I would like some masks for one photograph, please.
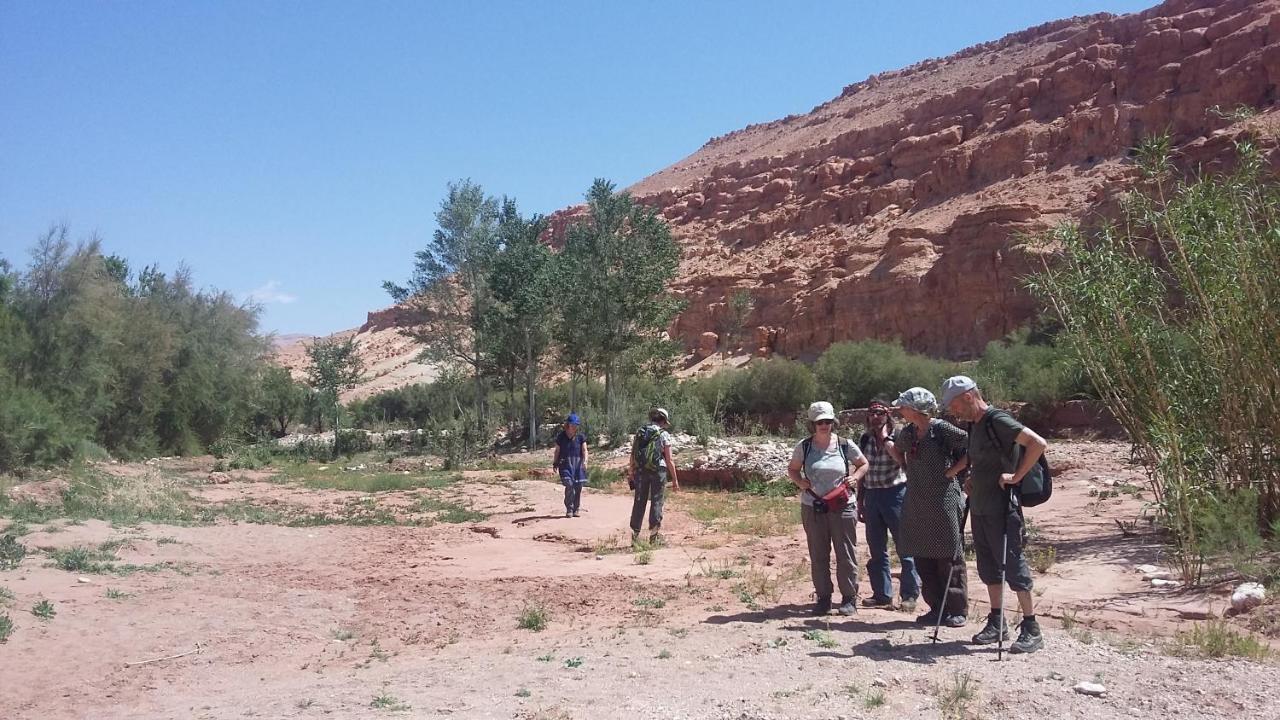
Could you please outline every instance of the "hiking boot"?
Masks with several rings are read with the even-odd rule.
[[[656,531],[652,531],[649,537],[649,544],[654,547],[658,546],[663,543],[663,538],[661,534]]]
[[[572,511],[568,510],[566,510],[565,515],[566,518],[569,518],[573,516],[573,515]]]
[[[828,615],[832,607],[832,600],[830,595],[823,596],[818,596],[816,603],[811,613],[816,616],[823,616]]]
[[[963,615],[948,615],[943,618],[941,625],[948,627],[955,628],[963,627],[967,623],[967,618]]]
[[[939,620],[939,613],[931,610],[915,618],[915,622],[920,625],[927,626],[933,626],[938,624]]]
[[[857,608],[854,597],[847,596],[843,596],[840,606],[837,609],[838,613],[843,616],[851,616],[857,614]]]
[[[904,612],[910,613],[915,611],[917,606],[917,597],[912,597],[910,598],[901,598],[899,605],[899,609]]]
[[[579,512],[578,510],[574,510],[572,513],[572,517],[579,517]]]
[[[1000,626],[1001,620],[1001,615],[1000,611],[996,611],[989,614],[985,627],[972,637],[972,643],[977,644],[990,644],[1002,639],[1008,641],[1009,635],[1007,624],[1005,626],[1002,634]]]
[[[640,536],[640,531],[634,529],[631,534],[631,544],[634,546],[638,544]]]
[[[893,603],[892,598],[877,598],[873,596],[873,597],[864,598],[861,602],[862,606],[871,608],[884,607],[891,607]]]
[[[1043,647],[1043,636],[1037,621],[1033,618],[1025,618],[1020,624],[1020,631],[1017,640],[1011,644],[1009,649],[1010,653],[1034,653]]]

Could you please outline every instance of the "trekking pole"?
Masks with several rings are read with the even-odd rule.
[[[1007,567],[1008,527],[1007,523],[1008,513],[1012,508],[1013,489],[1009,487],[1006,505],[1006,513],[1003,525],[1002,541],[999,600],[1000,610],[998,640],[998,661],[1002,660],[1005,629],[1005,613],[1003,608],[1005,596],[1005,583]]]

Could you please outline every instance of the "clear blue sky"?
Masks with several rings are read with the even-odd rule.
[[[262,299],[264,330],[323,334],[361,324],[367,311],[390,304],[380,282],[406,279],[414,251],[425,246],[446,181],[469,177],[493,193],[515,196],[525,212],[550,212],[578,201],[595,176],[627,185],[690,154],[709,138],[746,125],[808,110],[871,74],[941,55],[1055,18],[1102,11],[1134,12],[1153,0],[1008,0],[797,3],[769,1],[577,2],[88,2],[0,0],[0,255],[24,267],[31,242],[53,222],[67,222],[78,239],[95,233],[136,267],[155,262],[167,271],[186,261],[200,284]]]

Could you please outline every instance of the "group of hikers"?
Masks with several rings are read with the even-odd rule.
[[[929,609],[916,620],[923,625],[965,626],[968,609],[968,577],[962,534],[969,518],[979,580],[986,586],[991,609],[984,627],[971,638],[974,644],[1002,643],[1010,638],[1003,614],[1004,584],[1015,592],[1023,618],[1009,652],[1030,654],[1044,646],[1042,633],[1034,613],[1031,572],[1023,553],[1024,523],[1020,498],[1023,481],[1035,471],[1048,443],[1005,411],[989,406],[973,379],[957,375],[944,381],[938,396],[923,387],[908,388],[891,403],[872,402],[865,415],[865,430],[856,442],[838,434],[839,419],[830,402],[814,402],[807,411],[811,434],[796,445],[787,472],[800,491],[801,519],[806,536],[816,601],[814,615],[830,614],[836,586],[842,595],[836,612],[846,616],[858,613],[857,523],[865,523],[869,555],[866,568],[873,595],[860,601],[864,607],[894,607],[889,541],[891,536],[901,563],[898,606],[910,612],[921,598]],[[651,543],[660,542],[664,491],[669,476],[674,490],[680,486],[671,453],[670,414],[655,407],[633,441],[629,473],[633,502],[630,523],[633,543],[639,539],[647,505]],[[579,516],[588,452],[577,415],[570,415],[557,438],[553,463],[565,487],[566,517]],[[968,426],[967,431],[937,416],[942,409]],[[836,583],[831,580],[831,553],[835,551]],[[904,422],[895,428],[894,413]]]

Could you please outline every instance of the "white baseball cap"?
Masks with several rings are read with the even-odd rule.
[[[810,422],[816,422],[820,420],[835,420],[836,418],[832,404],[824,401],[821,401],[811,404],[808,410],[808,414]]]

